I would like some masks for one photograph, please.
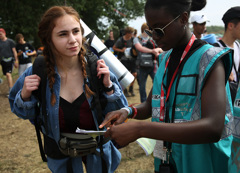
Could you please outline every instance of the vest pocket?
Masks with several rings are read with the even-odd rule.
[[[192,113],[194,105],[196,100],[198,84],[198,74],[191,74],[189,75],[184,75],[180,76],[178,85],[176,93],[176,101],[174,109],[175,115],[175,121],[176,119],[180,122],[182,122],[190,120],[191,118]]]
[[[177,93],[175,94],[180,95],[191,95],[196,96],[197,94],[197,88],[198,74],[193,74],[191,75],[182,75],[179,80],[179,83],[177,89]]]

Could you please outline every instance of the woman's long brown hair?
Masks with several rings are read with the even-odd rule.
[[[70,15],[72,16],[80,23],[80,17],[76,10],[75,11],[72,7],[64,6],[54,6],[52,7],[46,11],[41,20],[38,27],[38,35],[44,48],[43,53],[46,62],[47,70],[47,75],[49,82],[49,87],[51,91],[51,105],[54,105],[56,102],[56,96],[53,89],[53,86],[55,82],[55,70],[54,68],[56,64],[56,56],[58,53],[55,48],[51,39],[52,32],[55,26],[55,21],[59,18],[65,15]],[[87,76],[86,67],[86,62],[84,57],[86,53],[84,46],[82,46],[78,56],[78,58],[82,67],[82,71],[84,79],[84,84],[87,98],[94,94],[90,89],[87,84],[86,81]],[[82,33],[83,34],[84,34],[84,30],[80,24]],[[84,45],[85,40],[83,37],[82,41],[82,45]]]

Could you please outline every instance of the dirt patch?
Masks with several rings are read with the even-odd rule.
[[[0,173],[48,173],[52,172],[48,170],[46,163],[42,162],[38,147],[38,144],[35,132],[34,126],[28,121],[19,118],[11,112],[8,100],[6,96],[8,89],[6,78],[1,75],[0,74],[0,78],[3,78],[3,82],[0,86]],[[146,156],[144,152],[140,146],[135,142],[134,142],[119,150],[121,151],[122,157],[121,163],[115,172],[118,173],[150,173],[154,172],[153,156]],[[127,98],[130,105],[131,104],[136,103],[140,103],[139,88],[136,82],[134,89],[136,96]],[[152,82],[150,77],[147,82],[147,92],[149,92],[152,86]],[[14,81],[18,78],[17,71],[15,68],[13,75]]]

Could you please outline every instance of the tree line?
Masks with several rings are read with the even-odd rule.
[[[38,28],[38,24],[43,14],[46,10],[52,6],[57,5],[65,5],[72,6],[75,10],[79,12],[81,18],[88,26],[91,29],[96,33],[99,38],[104,38],[110,29],[112,29],[118,32],[126,26],[128,21],[132,19],[135,19],[140,16],[143,16],[144,10],[144,0],[81,0],[37,0],[39,1],[31,0],[0,0],[0,28],[5,28],[8,37],[14,39],[17,33],[22,33],[27,41],[32,41],[32,44],[37,48],[41,46],[40,42],[37,35]]]

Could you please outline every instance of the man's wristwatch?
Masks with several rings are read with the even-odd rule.
[[[111,82],[110,86],[106,87],[104,85],[104,88],[103,88],[105,92],[109,92],[113,90],[114,90],[114,86]]]

